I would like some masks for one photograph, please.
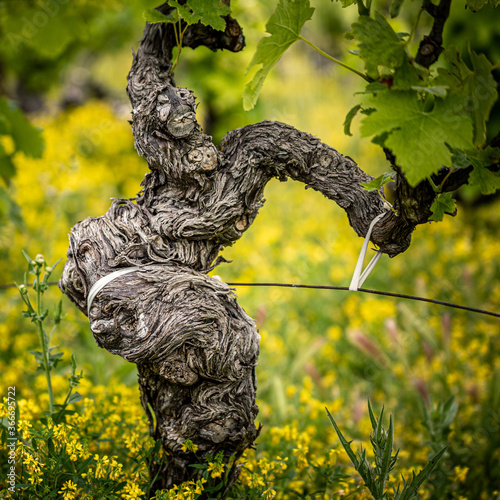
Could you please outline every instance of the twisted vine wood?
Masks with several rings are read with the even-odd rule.
[[[157,478],[153,489],[170,487],[201,473],[187,466],[197,461],[191,452],[182,450],[181,446],[187,438],[199,446],[198,458],[223,451],[224,458],[238,457],[253,443],[259,432],[255,425],[256,366],[259,352],[259,337],[252,319],[242,310],[228,285],[205,274],[220,262],[219,251],[239,239],[251,225],[264,201],[263,190],[270,178],[299,180],[337,203],[346,211],[350,224],[359,236],[364,236],[371,220],[385,210],[379,195],[362,190],[360,182],[371,180],[353,161],[312,136],[282,123],[268,121],[230,131],[217,147],[196,121],[195,97],[190,90],[176,86],[171,73],[172,49],[176,40],[170,24],[147,24],[128,78],[128,93],[132,107],[132,124],[137,152],[146,159],[151,172],[146,173],[139,198],[114,200],[107,214],[77,223],[70,233],[70,245],[60,287],[82,312],[88,314],[91,329],[99,346],[137,364],[142,403],[149,419],[151,436],[160,438],[169,458],[163,465],[151,464],[151,476]],[[413,229],[418,222],[414,209],[420,200],[398,204],[400,216],[388,211],[373,232],[372,241],[391,257],[407,249]],[[242,50],[245,41],[238,23],[228,15],[225,33],[198,24],[187,28],[182,44],[193,48],[202,44],[212,49]],[[87,296],[94,283],[115,270],[136,265],[141,269],[116,278],[99,292],[87,313]],[[235,481],[238,469],[233,467],[228,487]],[[163,12],[168,14],[169,6],[161,6]]]

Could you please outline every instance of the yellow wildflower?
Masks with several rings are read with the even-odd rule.
[[[265,486],[265,484],[263,478],[258,474],[254,473],[250,476],[249,481],[249,483],[250,487],[255,488],[259,486]]]
[[[141,495],[145,495],[145,492],[141,490],[137,484],[131,481],[128,481],[127,484],[122,491],[121,497],[125,499],[126,500],[137,500],[141,499]]]
[[[207,471],[211,472],[211,477],[214,478],[221,477],[224,471],[224,464],[219,462],[209,462],[208,465]]]
[[[270,487],[263,492],[261,496],[266,500],[270,500],[274,498],[276,494],[276,491]]]
[[[111,465],[110,473],[109,474],[109,478],[113,480],[118,480],[121,474],[122,474],[123,464],[118,463],[116,459],[118,457],[113,457],[113,458],[110,465]]]
[[[124,436],[124,443],[127,448],[133,453],[137,453],[140,449],[141,445],[141,442],[137,433],[133,432],[129,435]]]
[[[308,465],[307,455],[309,451],[309,447],[306,445],[301,444],[303,443],[299,443],[295,449],[294,448],[293,452],[297,457],[297,466],[299,469],[303,469],[309,466]]]
[[[258,464],[263,475],[267,475],[267,474],[272,468],[272,464],[265,458],[263,458],[259,460]]]
[[[70,480],[65,482],[62,488],[58,493],[63,494],[63,500],[72,500],[76,498],[77,492],[77,485]]]
[[[96,454],[93,458],[97,461],[95,473],[95,476],[97,479],[105,477],[108,471],[106,466],[109,464],[109,459],[107,455],[106,455],[101,458]]]
[[[197,495],[202,493],[204,489],[204,483],[208,482],[207,481],[207,480],[203,478],[200,480],[196,481],[195,485],[196,487],[194,493],[197,494]]]
[[[66,446],[66,451],[69,456],[71,461],[77,461],[79,455],[80,455],[80,457],[83,452],[83,447],[81,443],[76,441],[69,441]]]
[[[182,445],[181,446],[182,451],[185,452],[192,451],[190,452],[196,453],[196,452],[198,449],[198,445],[194,444],[190,439],[186,439]]]
[[[466,478],[469,468],[467,467],[463,467],[457,466],[454,468],[455,476],[456,480],[459,482],[464,482]]]

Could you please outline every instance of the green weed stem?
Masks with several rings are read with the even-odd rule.
[[[54,408],[54,397],[51,379],[49,360],[49,352],[47,342],[47,338],[43,326],[41,316],[42,318],[42,296],[40,278],[40,274],[41,272],[40,267],[36,266],[36,277],[35,281],[36,291],[36,316],[35,320],[42,350],[45,372],[47,383],[47,388],[49,396],[49,410],[52,415]]]

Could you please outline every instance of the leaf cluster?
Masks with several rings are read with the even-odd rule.
[[[223,16],[229,15],[231,11],[230,7],[226,5],[220,0],[187,0],[185,4],[181,4],[175,0],[168,0],[167,5],[172,9],[165,14],[155,9],[148,9],[143,12],[143,19],[152,24],[163,23],[173,25],[175,35],[177,50],[177,56],[171,68],[171,72],[177,66],[182,49],[183,37],[188,26],[199,23],[209,26],[219,31],[224,31],[226,24]]]
[[[369,96],[361,106],[353,109],[367,111],[361,125],[361,136],[373,137],[373,141],[391,150],[409,183],[413,186],[435,174],[445,165],[454,169],[474,167],[468,182],[479,185],[482,193],[489,194],[498,189],[500,176],[487,169],[498,154],[490,148],[483,154],[486,140],[486,125],[492,108],[498,97],[495,81],[492,74],[494,68],[484,54],[477,54],[469,48],[468,53],[472,67],[466,66],[459,48],[450,45],[443,55],[448,67],[440,67],[435,74],[418,65],[408,51],[407,34],[396,33],[383,15],[375,13],[374,17],[360,16],[359,21],[353,24],[350,37],[358,41],[358,55],[364,61],[366,73],[375,81],[366,86],[365,93]],[[432,208],[434,220],[441,220],[445,213],[453,213],[455,208],[454,201],[448,193],[438,196]],[[351,113],[346,120],[347,129],[355,113]],[[457,161],[456,151],[460,151],[462,161]],[[470,160],[463,157],[471,154]]]
[[[166,3],[174,9],[170,13],[166,15],[154,9],[144,11],[143,16],[146,21],[150,23],[176,23],[181,19],[188,25],[199,23],[210,26],[219,31],[224,31],[226,25],[223,16],[228,15],[231,11],[230,7],[222,3],[221,0],[189,0],[183,5],[174,0],[170,0]]]
[[[497,85],[492,73],[495,68],[485,55],[468,48],[469,66],[463,59],[461,49],[452,45],[447,47],[443,57],[445,65],[435,71],[419,65],[409,49],[421,17],[425,11],[432,11],[429,5],[423,0],[411,33],[395,32],[388,18],[398,17],[403,6],[403,0],[392,0],[387,17],[380,12],[371,12],[371,3],[360,0],[341,0],[343,8],[357,3],[359,17],[345,36],[357,44],[357,48],[351,52],[357,55],[364,66],[364,74],[325,53],[300,34],[304,24],[311,18],[314,11],[308,0],[280,0],[275,11],[266,25],[266,30],[270,35],[260,41],[249,67],[260,66],[253,78],[246,86],[243,95],[244,109],[251,109],[255,104],[264,80],[271,69],[287,49],[297,40],[303,40],[324,56],[359,75],[368,82],[359,94],[361,100],[349,112],[344,123],[345,134],[351,135],[350,126],[356,114],[362,113],[361,136],[371,137],[373,142],[391,151],[409,184],[414,187],[424,180],[429,180],[444,167],[451,169],[472,168],[468,183],[478,186],[483,194],[491,194],[500,187],[500,175],[491,166],[498,159],[498,149],[486,147],[487,125],[491,111],[498,98]],[[445,213],[455,213],[455,202],[446,192],[446,177],[441,185],[436,187],[436,200],[432,208],[433,220],[441,220]],[[474,12],[488,3],[481,0],[466,4]]]

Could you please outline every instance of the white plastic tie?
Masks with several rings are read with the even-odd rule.
[[[356,266],[349,288],[352,291],[357,291],[367,278],[380,258],[382,253],[378,250],[362,273],[362,269],[372,231],[375,225],[387,212],[384,212],[375,217],[372,221],[368,229]]]
[[[94,300],[98,293],[108,284],[113,280],[118,277],[135,271],[141,268],[136,266],[134,267],[129,267],[120,269],[105,276],[96,281],[91,288],[88,295],[87,300],[87,312],[89,316],[91,307]]]

